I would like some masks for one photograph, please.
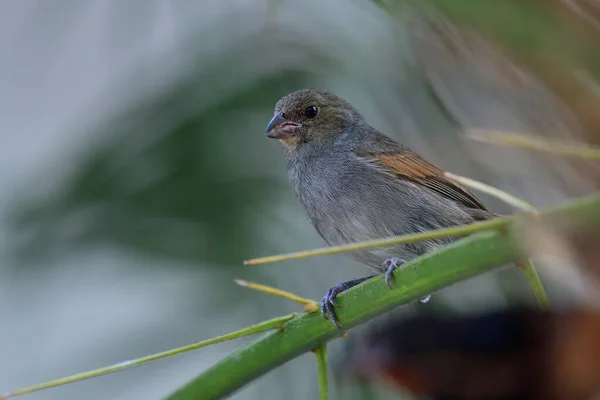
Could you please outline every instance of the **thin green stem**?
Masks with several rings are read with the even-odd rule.
[[[456,175],[446,172],[448,178],[473,189],[481,191],[522,210],[530,212],[537,216],[539,212],[533,205],[513,195],[487,184],[468,178]],[[533,263],[530,259],[525,260],[527,261],[516,264],[522,268],[529,283],[541,307],[545,309],[549,309],[549,303],[546,292]]]
[[[550,307],[549,301],[545,290],[537,272],[531,259],[527,259],[522,265],[524,273],[541,307],[545,309],[549,309]]]
[[[569,142],[562,140],[530,137],[512,133],[481,130],[473,130],[466,137],[477,141],[500,145],[520,148],[530,150],[534,150],[566,156],[591,160],[594,161],[600,161],[600,148],[588,144]]]
[[[453,180],[460,184],[482,192],[494,197],[510,205],[522,210],[532,212],[537,214],[538,212],[533,205],[507,192],[490,185],[465,177],[446,172],[445,176],[452,180]]]
[[[327,359],[327,347],[326,343],[324,343],[315,348],[314,352],[316,357],[318,374],[319,392],[319,400],[328,400],[329,398],[328,380]]]
[[[319,310],[318,303],[313,300],[305,298],[284,290],[265,285],[238,279],[233,280],[240,286],[245,287],[265,293],[276,296],[296,302],[302,304],[304,307],[304,311],[308,311],[315,312]]]
[[[500,228],[515,220],[518,216],[508,216],[510,217],[496,218],[486,221],[460,226],[407,235],[396,236],[354,243],[346,245],[336,246],[284,254],[252,259],[244,261],[244,265],[256,265],[298,259],[302,259],[319,256],[337,254],[393,245],[403,243],[409,243],[446,237],[453,237],[464,236],[478,232]]]
[[[293,313],[284,316],[275,318],[240,330],[192,344],[136,359],[123,362],[109,366],[65,377],[9,392],[0,396],[0,400],[4,400],[14,396],[26,394],[58,386],[104,375],[144,364],[153,361],[187,352],[214,344],[223,342],[258,333],[281,328],[282,325],[294,317],[297,314]]]

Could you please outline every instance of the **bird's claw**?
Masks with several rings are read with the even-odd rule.
[[[342,290],[336,286],[335,287],[328,289],[325,295],[321,301],[320,308],[321,313],[325,319],[330,319],[338,329],[342,328],[335,316],[334,309],[339,306],[334,299]]]
[[[387,286],[391,289],[390,281],[393,276],[393,272],[402,265],[407,262],[401,258],[395,257],[387,259],[382,263],[382,268],[385,274],[385,282]]]
[[[401,258],[395,257],[387,259],[382,263],[382,268],[385,274],[385,282],[387,286],[391,289],[390,281],[393,276],[393,272],[405,263],[407,262]],[[431,295],[427,295],[426,297],[419,299],[420,303],[425,304],[429,302],[431,298]]]
[[[360,278],[350,281],[342,282],[327,290],[327,291],[320,304],[320,309],[321,313],[325,319],[329,319],[338,329],[342,329],[342,327],[339,323],[336,317],[333,309],[340,306],[335,302],[335,297],[346,290],[351,288],[370,278],[374,276],[369,276],[367,277]]]

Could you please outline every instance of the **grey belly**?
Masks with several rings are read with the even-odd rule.
[[[333,246],[393,236],[424,232],[452,225],[446,215],[438,215],[439,206],[436,197],[420,199],[420,203],[413,202],[410,197],[404,198],[393,195],[378,194],[378,195],[367,194],[356,187],[336,196],[321,197],[320,203],[314,204],[311,210],[307,210],[316,229],[328,244]],[[362,250],[347,254],[362,263],[379,270],[384,260],[393,256],[408,260],[421,255],[451,241],[451,239],[440,239]],[[464,219],[466,224],[469,218],[459,207],[451,211],[457,214],[459,220]],[[402,194],[402,190],[398,190],[396,194]]]
[[[380,270],[382,264],[387,258],[398,257],[407,260],[417,257],[442,244],[439,240],[423,242],[404,244],[368,249],[347,253],[351,257],[364,264],[375,269]],[[327,223],[327,221],[320,221],[316,226],[316,228],[327,243],[332,246],[346,244],[387,237],[406,234],[415,232],[404,232],[400,233],[386,232],[386,234],[376,235],[371,235],[365,234],[370,232],[347,226],[340,227],[340,223]]]

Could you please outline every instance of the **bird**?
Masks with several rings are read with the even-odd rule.
[[[446,177],[444,171],[424,159],[420,155],[369,125],[359,111],[348,102],[329,91],[317,89],[301,89],[282,97],[275,105],[274,115],[266,127],[266,137],[280,141],[284,151],[288,175],[292,189],[313,226],[328,245],[332,246],[398,235],[404,235],[463,225],[488,219],[494,216],[475,195]],[[407,261],[456,240],[455,238],[441,238],[350,252],[351,257],[385,275],[385,281],[389,288],[393,272]],[[378,274],[376,274],[339,283],[327,290],[320,304],[320,312],[335,325],[341,327],[334,310],[338,305],[334,298],[342,292]],[[430,300],[428,295],[422,302]]]

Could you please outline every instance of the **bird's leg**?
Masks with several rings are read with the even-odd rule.
[[[338,304],[334,300],[337,295],[371,278],[375,275],[365,277],[343,282],[340,283],[327,290],[325,295],[321,301],[320,310],[323,316],[327,319],[331,320],[336,327],[340,329],[342,328],[337,319],[334,312],[334,307],[338,307]]]
[[[385,282],[387,286],[391,289],[390,279],[391,279],[395,270],[407,262],[400,258],[396,257],[392,257],[385,260],[382,265],[382,269],[385,274]]]
[[[394,271],[406,263],[406,261],[397,257],[393,257],[385,260],[382,265],[382,268],[385,274],[385,282],[387,286],[391,289],[390,279],[391,279]],[[419,300],[419,301],[424,304],[429,302],[431,295],[429,295]]]

